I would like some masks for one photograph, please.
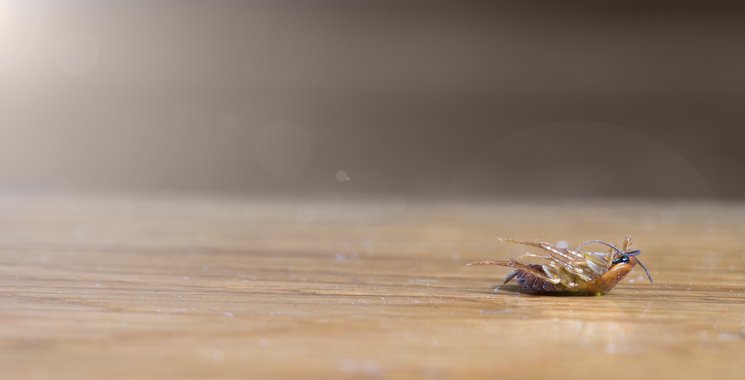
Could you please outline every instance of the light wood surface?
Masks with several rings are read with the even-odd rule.
[[[745,209],[738,204],[591,202],[408,202],[402,198],[380,201],[313,202],[293,201],[81,198],[42,196],[2,196],[0,200],[0,374],[6,379],[233,378],[322,378],[665,379],[742,379],[745,369]],[[597,297],[553,297],[525,295],[500,284],[508,268],[464,266],[469,260],[506,258],[524,253],[524,248],[497,242],[495,235],[574,243],[590,239],[621,240],[625,234],[633,238],[656,282],[649,285],[639,267],[608,295]]]

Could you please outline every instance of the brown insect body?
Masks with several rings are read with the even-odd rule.
[[[560,248],[544,242],[533,242],[504,239],[499,240],[540,248],[545,251],[545,255],[538,255],[531,253],[527,253],[522,256],[504,261],[490,260],[475,262],[468,265],[497,265],[515,268],[505,279],[505,284],[515,278],[519,286],[530,292],[543,293],[601,294],[609,292],[638,264],[643,267],[651,283],[652,279],[646,268],[636,257],[641,251],[629,251],[631,240],[627,237],[621,250],[612,244],[601,241],[590,241],[580,244],[576,249]],[[609,247],[611,251],[605,252],[588,251],[581,249],[586,246],[601,244]],[[524,257],[535,257],[543,260],[544,264],[524,264],[518,260]]]

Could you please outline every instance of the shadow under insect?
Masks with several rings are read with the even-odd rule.
[[[544,296],[561,297],[584,296],[589,296],[602,295],[603,293],[598,294],[596,293],[572,291],[539,291],[525,288],[515,284],[502,284],[494,286],[494,293],[505,292],[503,293],[523,294],[533,296]]]

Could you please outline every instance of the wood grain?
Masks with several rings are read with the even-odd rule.
[[[381,201],[276,201],[180,199],[120,199],[100,197],[4,196],[0,198],[0,372],[5,379],[246,378],[553,378],[739,379],[745,371],[745,209],[739,204],[685,203],[507,201],[481,203]],[[496,235],[573,243],[591,239],[619,240],[630,235],[656,281],[649,285],[639,267],[609,295],[598,297],[548,297],[522,294],[500,284],[507,268],[464,266],[469,260],[502,259],[522,253],[524,248],[497,242]]]

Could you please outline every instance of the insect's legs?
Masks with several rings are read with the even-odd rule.
[[[512,266],[510,262],[509,261],[501,260],[484,260],[480,261],[472,262],[466,264],[467,266],[486,265],[493,265],[508,266]]]
[[[548,255],[540,255],[529,252],[526,252],[526,253],[520,256],[514,258],[513,260],[518,260],[525,257],[531,257],[545,259],[550,260],[552,256]]]
[[[500,236],[499,241],[508,242],[540,248],[550,253],[550,260],[570,270],[576,265],[583,263],[584,259],[578,252],[567,250],[561,250],[554,246],[548,243],[539,241],[535,242],[517,240],[506,238],[501,238]]]
[[[544,274],[533,268],[529,266],[516,261],[514,260],[510,260],[514,268],[521,270],[537,277],[545,281],[555,284],[561,281],[558,279],[554,279],[550,278]]]
[[[632,243],[631,244],[631,240],[627,235],[625,238],[624,236],[623,250],[624,252],[628,252]]]

